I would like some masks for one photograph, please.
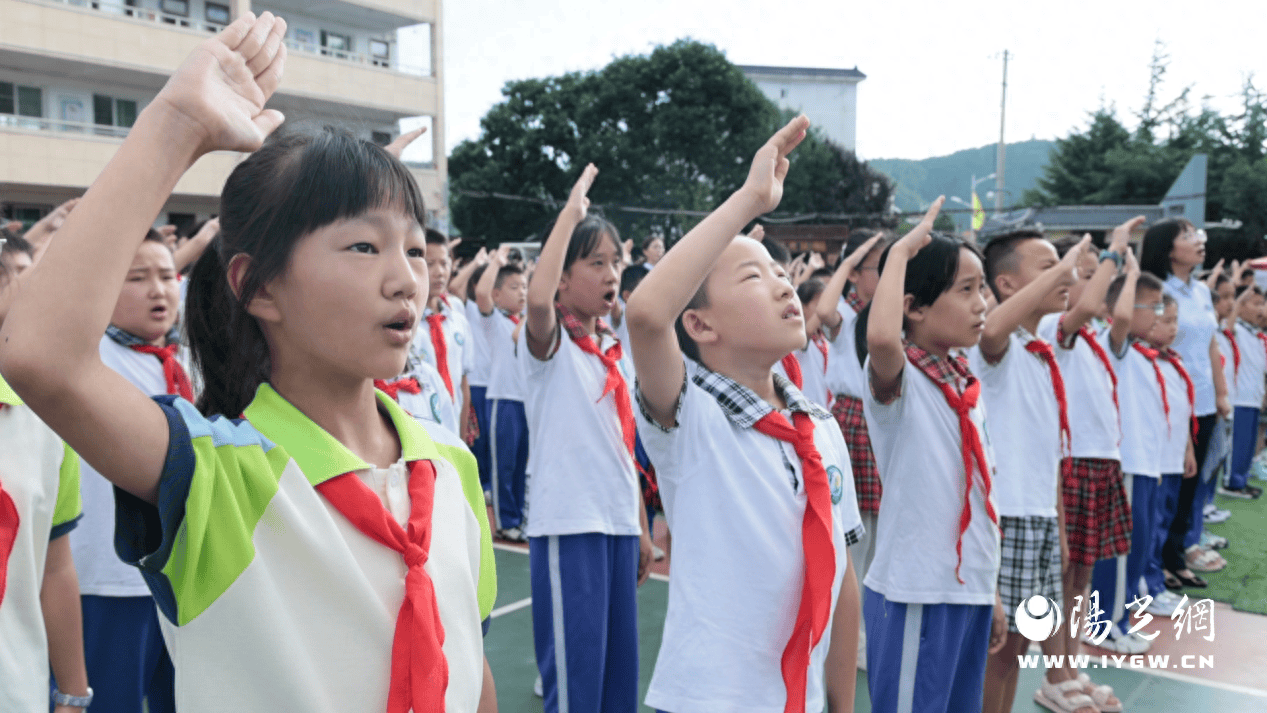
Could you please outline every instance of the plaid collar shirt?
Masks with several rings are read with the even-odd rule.
[[[754,391],[725,375],[715,372],[700,364],[695,369],[690,378],[694,383],[717,401],[729,419],[739,428],[752,428],[762,418],[774,410],[773,406],[757,395]],[[831,415],[819,406],[810,401],[784,376],[774,372],[773,377],[776,390],[787,404],[791,411],[806,413],[817,418],[830,419]]]
[[[590,337],[583,324],[572,312],[562,305],[556,303],[556,311],[561,328],[574,341],[580,341]],[[603,337],[609,337],[613,340],[618,340],[614,331],[600,318],[596,318],[595,323],[595,332],[593,336],[597,337],[597,343],[601,347]]]
[[[106,335],[110,337],[112,341],[122,346],[129,347],[146,345],[150,343],[137,336],[123,330],[113,325],[108,325],[106,329]],[[179,341],[179,329],[173,325],[165,337],[165,344],[171,344]]]
[[[908,341],[906,345],[906,352],[909,359],[918,369],[935,382],[949,384],[961,395],[972,377],[966,356],[952,354],[944,358],[926,351]]]

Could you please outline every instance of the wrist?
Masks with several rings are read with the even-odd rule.
[[[162,142],[169,155],[181,159],[191,166],[198,158],[209,152],[206,147],[210,141],[210,137],[199,123],[185,113],[173,107],[160,96],[140,112],[129,134],[151,133]]]

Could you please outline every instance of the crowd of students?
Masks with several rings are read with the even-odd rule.
[[[1215,491],[1257,498],[1248,482],[1267,370],[1267,305],[1244,265],[1196,280],[1205,238],[1182,218],[1157,221],[1142,236],[1142,268],[1130,243],[1143,217],[1115,228],[1105,249],[1024,229],[989,238],[983,248],[932,230],[941,200],[900,240],[884,230],[854,230],[834,269],[746,229],[780,203],[789,160],[810,122],[796,117],[756,152],[745,184],[666,252],[663,238],[645,240],[638,265],[613,225],[587,210],[599,167],[585,167],[534,261],[498,247],[456,266],[449,238],[428,228],[414,179],[392,153],[336,129],[295,130],[264,105],[283,77],[285,22],[268,14],[243,17],[197,49],[145,111],[93,187],[21,237],[6,231],[0,264],[0,709],[76,711],[259,710],[496,711],[495,684],[482,647],[496,593],[492,538],[528,543],[535,657],[546,711],[635,711],[639,704],[637,590],[658,557],[651,526],[661,509],[671,536],[668,612],[646,703],[659,711],[853,711],[857,667],[865,666],[872,711],[1011,711],[1026,639],[1015,621],[1039,597],[1062,609],[1060,634],[1040,642],[1045,654],[1077,654],[1083,637],[1114,652],[1141,653],[1149,642],[1131,630],[1140,611],[1171,615],[1182,604],[1173,591],[1207,586],[1198,573],[1221,569],[1223,540],[1203,531]],[[150,224],[182,174],[204,152],[251,151],[225,183],[219,218],[174,249]],[[1050,711],[1121,712],[1123,702],[1064,657],[1033,697]],[[1104,611],[1107,631],[1092,635],[1092,607]]]

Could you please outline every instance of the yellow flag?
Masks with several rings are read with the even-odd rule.
[[[978,196],[974,191],[972,195],[972,219],[971,223],[973,231],[980,230],[986,219],[984,208]]]

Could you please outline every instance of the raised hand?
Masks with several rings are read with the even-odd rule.
[[[1076,269],[1077,264],[1091,243],[1091,235],[1087,232],[1075,246],[1068,251],[1058,264],[1057,269],[1063,269],[1072,270]]]
[[[1126,254],[1125,269],[1127,275],[1138,277],[1140,273],[1140,266],[1133,250],[1128,250]]]
[[[511,247],[509,244],[502,244],[493,252],[490,258],[490,262],[499,268],[507,264],[508,264]]]
[[[817,252],[811,252],[807,261],[807,265],[810,272],[813,272],[826,266],[825,260],[822,254]]]
[[[931,234],[935,220],[945,200],[945,195],[938,197],[932,204],[920,222],[909,232],[893,245],[893,250],[901,250],[909,258],[931,242]]]
[[[633,239],[626,239],[621,243],[622,255],[622,262],[624,265],[628,265],[632,264],[632,257]]]
[[[477,266],[484,265],[489,262],[489,254],[487,248],[481,247],[474,257],[472,262]]]
[[[764,238],[765,233],[763,225],[759,224],[756,224],[748,235],[749,238],[760,241]]]
[[[783,192],[783,184],[790,166],[787,156],[805,137],[810,123],[807,117],[800,115],[792,120],[769,139],[757,152],[751,165],[749,174],[741,190],[747,193],[754,202],[758,215],[771,211],[779,205]]]
[[[564,213],[570,213],[578,223],[586,217],[590,203],[587,195],[598,173],[598,168],[591,163],[586,165],[580,177],[574,185],[564,208]]]
[[[1132,232],[1146,221],[1146,217],[1141,215],[1133,218],[1114,228],[1110,239],[1109,250],[1121,253],[1129,249],[1129,245]]]
[[[428,130],[426,126],[422,126],[412,131],[408,132],[402,134],[383,148],[389,153],[398,159],[402,157],[404,150],[417,139]]]
[[[263,108],[279,84],[284,70],[286,49],[282,41],[286,30],[286,22],[267,11],[258,17],[248,12],[227,27],[218,35],[201,43],[172,76],[151,105],[160,111],[167,110],[190,131],[189,139],[197,143],[198,154],[219,150],[253,151],[259,147],[267,136],[282,123],[284,117],[279,111]]]

